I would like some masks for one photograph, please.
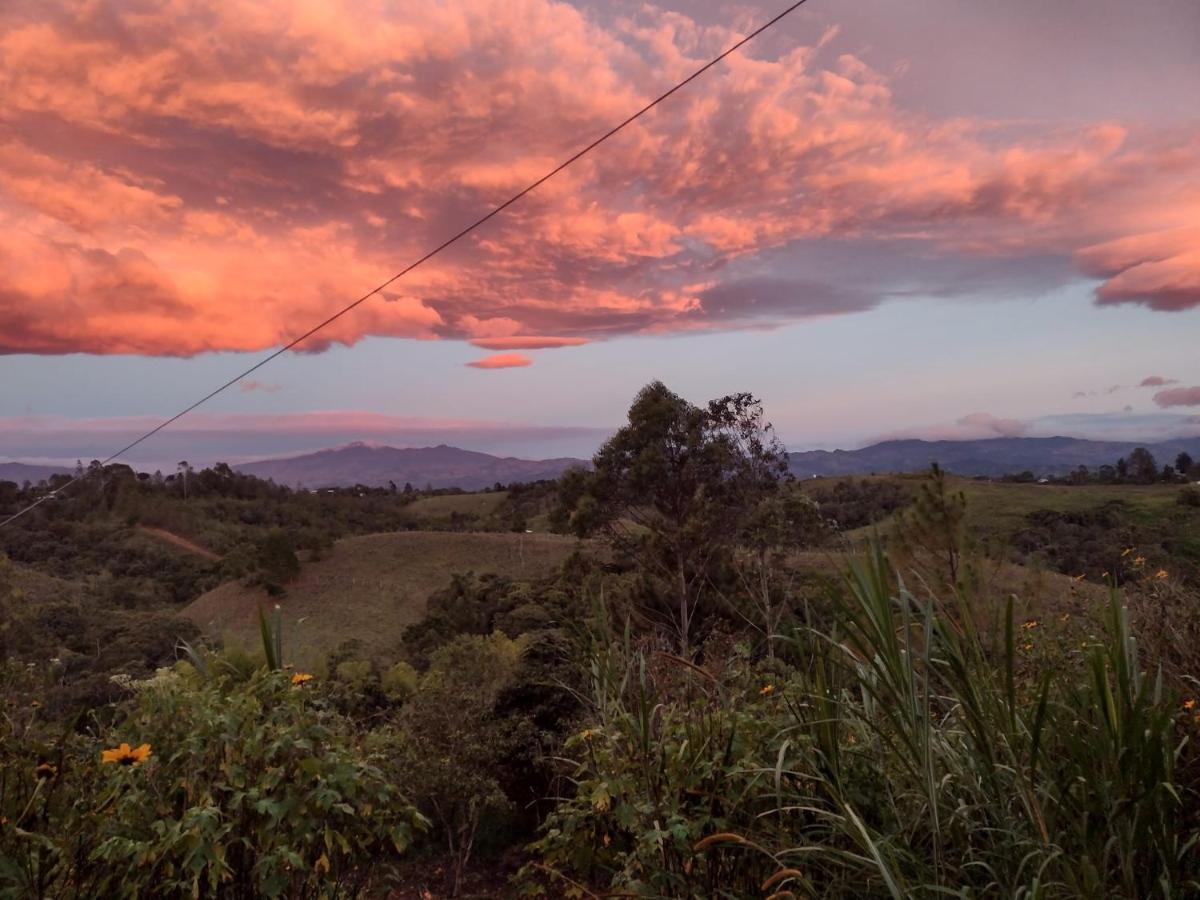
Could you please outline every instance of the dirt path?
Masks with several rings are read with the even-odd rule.
[[[147,534],[169,543],[181,549],[209,560],[215,561],[221,559],[219,555],[189,540],[171,532],[162,529],[144,526],[139,526],[139,530]]]

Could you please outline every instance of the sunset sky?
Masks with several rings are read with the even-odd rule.
[[[1150,440],[1200,432],[1200,12],[1195,0],[968,3],[964,0],[814,0],[461,243],[231,390],[133,455],[134,462],[238,460],[367,439],[403,445],[441,442],[525,456],[584,455],[620,420],[634,391],[656,377],[695,402],[742,389],[759,395],[790,448],[853,446],[888,436],[971,437],[1060,434]],[[59,462],[104,455],[354,299],[535,179],[788,3],[318,0],[19,0],[0,7],[0,457]]]

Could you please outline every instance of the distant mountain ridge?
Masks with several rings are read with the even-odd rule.
[[[568,468],[591,466],[588,461],[566,457],[538,460],[501,457],[444,445],[419,448],[399,448],[364,442],[355,443],[292,457],[264,460],[234,466],[239,471],[281,484],[310,488],[345,487],[357,484],[385,488],[391,481],[400,486],[409,483],[419,489],[428,485],[437,488],[481,489],[498,483],[523,482],[557,478]]]
[[[1152,453],[1160,466],[1171,463],[1182,450],[1200,459],[1200,440],[1199,436],[1156,443],[1100,441],[1063,437],[1000,438],[958,441],[928,441],[912,439],[885,441],[857,450],[805,451],[789,453],[789,466],[796,477],[857,475],[920,471],[936,461],[944,470],[958,475],[997,477],[1031,470],[1036,476],[1065,475],[1081,465],[1094,469],[1102,465],[1112,465],[1121,457],[1127,457],[1136,447],[1145,447]]]
[[[43,481],[54,475],[65,474],[71,474],[71,470],[63,467],[55,466],[30,464],[15,462],[0,462],[0,481],[7,481],[22,485],[27,481],[33,484]]]

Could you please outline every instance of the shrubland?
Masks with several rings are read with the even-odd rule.
[[[596,455],[593,468],[548,484],[478,494],[305,496],[192,474],[186,501],[180,484],[107,489],[101,511],[57,507],[9,542],[16,562],[1,566],[0,894],[18,896],[307,896],[962,897],[1185,897],[1200,893],[1200,603],[1193,550],[1197,512],[1178,484],[995,484],[955,479],[935,468],[921,476],[794,483],[759,402],[737,393],[698,408],[655,383],[635,397],[627,423]],[[344,535],[410,525],[416,512],[434,526],[524,530],[533,521],[586,539],[557,571],[532,575],[484,573],[466,559],[390,652],[351,637],[308,671],[297,670],[281,612],[292,575]],[[105,569],[61,552],[31,553],[57,532],[72,543],[129,517],[141,496],[162,507],[149,520],[221,554],[185,584],[239,577],[257,590],[259,649],[225,646],[180,625],[173,593],[129,562],[166,548],[151,542]],[[64,696],[74,655],[87,662],[95,692]],[[115,603],[112,583],[141,590],[144,603]],[[111,550],[143,539],[117,531]],[[83,644],[107,636],[99,654]]]

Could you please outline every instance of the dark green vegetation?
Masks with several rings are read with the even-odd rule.
[[[794,482],[757,401],[735,394],[695,408],[656,383],[636,397],[627,424],[596,454],[593,471],[478,493],[358,489],[298,493],[221,468],[144,480],[120,466],[92,473],[73,498],[47,503],[0,537],[7,559],[0,570],[0,895],[47,897],[573,896],[716,897],[1185,897],[1200,891],[1200,703],[1200,505],[1190,487],[1164,482],[999,483],[928,474]],[[33,496],[12,485],[0,488],[0,514]]]

